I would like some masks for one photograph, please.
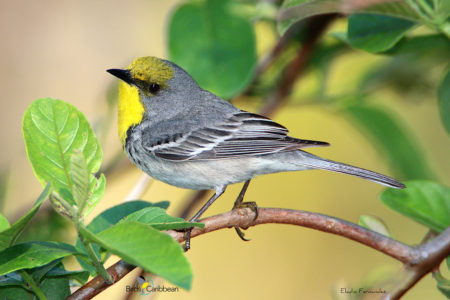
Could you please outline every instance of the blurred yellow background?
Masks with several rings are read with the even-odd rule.
[[[109,0],[85,1],[26,1],[1,0],[0,5],[0,73],[1,91],[0,112],[1,140],[0,169],[10,168],[9,189],[2,212],[12,221],[29,208],[42,190],[26,158],[21,130],[22,114],[31,101],[43,97],[58,98],[73,104],[85,114],[92,124],[107,114],[106,91],[115,81],[105,70],[127,66],[135,57],[151,55],[166,58],[166,26],[170,12],[179,1],[153,1],[149,0],[127,1]],[[342,299],[339,290],[343,287],[360,288],[362,279],[376,269],[385,268],[397,271],[401,264],[369,248],[343,238],[308,229],[283,225],[264,225],[247,230],[247,236],[252,241],[244,243],[236,235],[233,229],[216,232],[193,239],[192,250],[187,253],[194,272],[193,288],[190,292],[162,293],[157,296],[161,299],[332,299]],[[308,171],[269,175],[257,178],[251,184],[245,200],[256,201],[260,207],[279,207],[306,210],[330,215],[356,223],[361,214],[372,214],[382,217],[391,228],[395,237],[408,244],[419,243],[427,229],[388,209],[376,198],[384,187],[354,177],[321,171]],[[284,109],[273,119],[289,128],[292,136],[331,142],[332,147],[310,151],[322,156],[392,175],[384,157],[376,151],[361,132],[336,112],[311,105]],[[434,99],[416,103],[391,101],[396,96],[385,92],[378,97],[379,104],[387,106],[406,122],[424,150],[426,157],[442,183],[449,185],[450,179],[448,150],[450,143],[442,128]],[[384,59],[359,52],[341,57],[331,71],[330,91],[353,88],[357,82],[352,73],[375,65]],[[141,175],[140,171],[131,166],[109,175],[105,198],[92,215],[121,202]],[[175,214],[190,192],[155,181],[142,199],[150,201],[171,200],[170,214]],[[440,299],[444,297],[435,289],[435,283],[428,274],[403,299]],[[229,210],[242,185],[233,185],[208,211],[206,216]],[[135,270],[118,284],[99,295],[96,299],[124,299],[125,285],[132,283],[137,274]],[[115,121],[102,145],[107,162],[120,148]],[[308,77],[299,82],[299,89],[307,89]],[[236,103],[241,109],[253,110],[244,101]],[[258,32],[258,42],[264,43],[264,30]],[[145,298],[136,294],[135,299]]]

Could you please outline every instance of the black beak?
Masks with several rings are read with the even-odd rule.
[[[129,70],[115,69],[108,69],[107,72],[111,74],[129,84],[133,84],[134,82],[132,78],[131,74]]]

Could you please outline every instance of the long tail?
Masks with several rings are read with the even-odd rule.
[[[315,169],[322,169],[342,173],[349,174],[381,184],[387,186],[400,189],[405,188],[405,185],[399,182],[394,179],[389,177],[372,171],[349,165],[342,163],[329,160],[319,157],[304,151],[297,150],[301,152],[305,159],[301,161],[301,164]]]

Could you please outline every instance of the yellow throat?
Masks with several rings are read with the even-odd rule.
[[[119,84],[118,116],[118,131],[121,143],[124,145],[126,141],[127,135],[127,131],[130,127],[140,123],[142,121],[144,113],[144,107],[140,100],[139,92],[137,88],[126,83],[121,81]]]
[[[118,131],[121,143],[124,145],[126,141],[128,129],[140,123],[144,117],[145,109],[141,101],[139,90],[136,86],[121,81],[119,87],[118,112]],[[163,61],[155,57],[142,57],[134,60],[127,69],[131,72],[133,80],[138,80],[142,82],[153,83],[157,83],[162,87],[167,87],[167,81],[173,77],[173,69]],[[151,97],[150,93],[143,91],[146,95]]]

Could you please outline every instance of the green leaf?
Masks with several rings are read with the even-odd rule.
[[[450,270],[450,257],[449,255],[446,259],[447,268]]]
[[[392,235],[388,227],[384,221],[380,218],[376,216],[370,215],[361,215],[359,219],[359,225],[361,226],[369,229],[385,236],[392,237]]]
[[[448,38],[442,35],[438,34],[433,34],[429,35],[421,35],[409,37],[405,37],[392,48],[388,51],[387,51],[382,54],[395,55],[413,55],[416,57],[423,57],[429,60],[435,60],[441,63],[448,63],[450,59],[449,58],[448,54],[450,51],[450,44]]]
[[[87,227],[89,230],[95,234],[100,232],[112,226],[117,223],[123,218],[127,216],[132,213],[147,207],[160,207],[165,209],[169,206],[169,202],[165,201],[154,203],[143,201],[137,200],[123,203],[108,209],[104,211],[99,215],[95,217]],[[82,259],[77,258],[78,261],[83,268],[90,271],[92,275],[96,274],[96,269],[86,263]],[[76,245],[83,253],[87,253],[85,248],[82,242],[78,238]],[[100,250],[97,245],[93,245],[94,250],[100,258]],[[107,255],[105,259],[109,256]]]
[[[27,270],[27,274],[28,272],[32,277],[35,282],[40,282],[43,278],[50,270],[54,268],[58,265],[61,265],[61,259],[56,259],[58,260],[54,260],[47,264],[39,267]]]
[[[64,266],[60,259],[58,259],[53,261],[46,265],[39,267],[26,270],[31,275],[35,282],[40,283],[43,279],[47,278],[51,278],[66,277],[70,279],[73,279],[83,284],[86,282],[89,277],[89,272],[83,270],[77,271],[69,271],[65,270]]]
[[[10,226],[10,225],[7,219],[0,213],[0,232],[6,230],[4,229],[8,229]]]
[[[2,275],[18,270],[43,266],[54,260],[70,255],[81,254],[74,246],[68,244],[56,242],[28,242],[15,245],[11,247],[7,248],[0,252],[0,275]]]
[[[397,1],[387,2],[382,0],[370,1],[358,1],[336,0],[314,0],[310,1],[306,0],[285,0],[280,11],[278,22],[278,31],[283,34],[294,24],[306,18],[313,16],[332,13],[354,14],[359,13],[367,14],[367,13],[394,17],[411,21],[420,21],[420,18],[414,10],[404,1]]]
[[[443,1],[439,1],[440,6],[438,8],[438,13],[442,19],[443,20],[444,20],[450,17],[450,2],[445,0]]]
[[[364,104],[356,104],[345,108],[345,111],[356,123],[357,128],[364,130],[373,141],[375,146],[382,150],[389,159],[391,168],[398,177],[408,179],[430,179],[434,177],[426,160],[424,154],[409,130],[401,123],[400,119],[387,111],[380,108]]]
[[[88,200],[86,209],[83,216],[87,216],[96,206],[102,198],[104,194],[106,185],[106,179],[103,173],[102,173],[98,179],[94,177],[96,176],[91,175],[90,186],[90,195]]]
[[[450,281],[442,276],[440,273],[433,273],[433,277],[437,282],[437,287],[439,291],[443,294],[449,299],[450,299]]]
[[[92,220],[92,221],[87,227],[90,231],[94,233],[98,233],[108,228],[117,223],[122,219],[131,214],[145,208],[153,207],[157,207],[167,209],[169,205],[169,201],[163,201],[154,203],[138,200],[122,203],[104,211],[99,215]]]
[[[118,255],[127,262],[134,265],[139,266],[146,270],[164,278],[169,281],[187,290],[191,289],[192,277],[192,270],[190,265],[183,252],[182,248],[172,237],[153,228],[145,224],[136,222],[123,222],[103,231],[96,235],[84,228],[82,234],[91,241],[100,245],[112,253]]]
[[[440,85],[438,92],[438,104],[440,112],[442,122],[448,134],[450,134],[450,71],[447,71],[447,73],[442,82]]]
[[[48,299],[63,299],[70,294],[69,287],[69,279],[73,278],[83,284],[86,282],[89,276],[89,272],[83,271],[66,271],[63,264],[61,263],[60,259],[53,261],[49,264],[41,267],[28,270],[27,271],[32,277],[35,282],[39,284],[42,291],[47,295]]]
[[[348,33],[347,35],[349,43],[354,47],[373,53],[381,52],[391,49],[416,23],[407,20],[381,15],[365,14],[349,15],[348,22]]]
[[[75,149],[80,150],[86,159],[89,173],[94,173],[98,171],[101,164],[102,156],[102,152],[97,139],[84,115],[73,106],[60,100],[56,100],[48,98],[44,98],[35,101],[28,107],[24,115],[23,122],[23,133],[28,157],[31,163],[36,176],[42,183],[46,182],[51,183],[52,187],[67,201],[71,201],[68,196],[72,187],[72,182],[69,171],[70,163],[70,159]]]
[[[68,271],[62,268],[56,268],[51,270],[46,274],[47,279],[48,278],[52,278],[65,277],[75,280],[81,284],[82,284],[86,283],[90,275],[90,273],[86,271],[81,270],[77,271]]]
[[[70,165],[69,172],[72,183],[72,192],[73,198],[78,206],[81,214],[82,213],[88,199],[90,188],[90,175],[88,169],[87,162],[82,152],[75,149],[70,159]]]
[[[69,283],[69,279],[72,275],[73,272],[76,278],[80,276],[75,274],[85,273],[82,277],[87,279],[86,274],[89,272],[79,271],[65,271],[62,264],[59,260],[53,262],[40,268],[28,269],[27,272],[47,297],[47,299],[53,299],[57,300],[64,299],[70,295]],[[22,299],[36,299],[35,295],[29,289],[28,285],[18,273],[12,272],[0,280],[0,299],[11,299],[15,300]],[[69,274],[65,274],[61,271],[64,271]]]
[[[177,230],[187,228],[191,228],[195,226],[201,228],[205,227],[203,223],[192,223],[185,220],[181,218],[174,217],[167,214],[165,210],[158,207],[147,207],[131,214],[124,218],[121,222],[136,222],[143,223],[149,225],[158,230],[164,230],[175,229]]]
[[[173,14],[170,20],[169,28],[168,47],[170,59],[181,66],[189,72],[201,87],[214,93],[221,97],[230,98],[245,88],[249,83],[253,75],[253,71],[256,64],[256,54],[255,37],[252,26],[249,20],[239,14],[237,6],[232,9],[229,0],[207,0],[186,3],[178,7]]]
[[[16,272],[13,272],[1,277],[0,278],[0,289],[1,287],[12,286],[19,286],[26,287],[26,283],[20,275]],[[4,299],[1,296],[1,288],[0,291],[0,299]]]
[[[27,288],[27,284],[26,282],[21,275],[20,276],[18,272],[12,272],[5,275],[1,276],[0,277],[0,289],[1,287],[12,286],[20,286],[26,288]],[[1,296],[1,288],[0,291],[0,299],[4,299]]]
[[[24,283],[23,287],[15,286],[0,286],[0,299],[5,300],[28,300],[33,299],[32,296],[25,288],[26,285]]]
[[[47,297],[48,300],[58,300],[65,299],[70,295],[70,291],[69,280],[67,277],[58,277],[56,278],[46,278],[41,282],[40,287],[41,289]]]
[[[387,189],[381,194],[380,198],[384,204],[388,206],[392,209],[402,214],[411,218],[437,232],[445,230],[450,224],[450,188],[435,182],[429,181],[408,181],[406,184],[407,188],[402,190]]]
[[[49,195],[51,189],[49,184],[47,185],[30,211],[29,211],[17,221],[10,227],[0,232],[0,251],[14,244],[21,233],[22,233],[26,226],[34,216],[43,202]]]

